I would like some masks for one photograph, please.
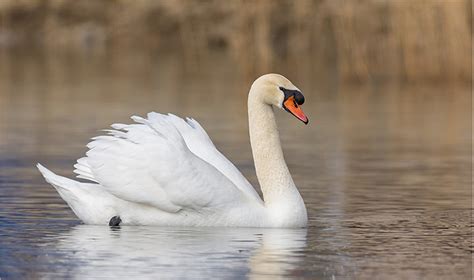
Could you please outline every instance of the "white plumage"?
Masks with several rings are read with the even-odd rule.
[[[123,224],[136,225],[203,226],[253,226],[258,227],[305,226],[307,220],[304,204],[294,185],[283,161],[284,168],[278,165],[273,166],[278,176],[284,175],[289,176],[289,180],[284,180],[286,185],[273,187],[282,196],[286,196],[287,201],[281,205],[281,197],[275,197],[274,191],[270,192],[267,199],[263,185],[265,204],[252,186],[231,162],[218,151],[205,131],[197,121],[189,118],[185,120],[171,114],[166,115],[152,112],[145,118],[133,116],[134,124],[113,124],[111,129],[106,131],[108,135],[95,137],[87,146],[88,150],[85,157],[79,159],[74,166],[77,177],[91,181],[91,183],[82,183],[59,176],[38,164],[39,169],[48,182],[53,185],[79,218],[85,223],[94,224],[107,224],[111,217],[120,216]],[[280,86],[295,88],[289,81],[280,75],[268,74],[266,79],[259,78],[253,85],[249,98],[249,116],[252,110],[256,111],[260,109],[251,107],[252,90],[258,90],[259,94],[276,95],[273,102],[278,104],[261,104],[268,107],[278,106],[281,101],[281,91],[262,91],[259,86],[273,82]],[[268,152],[281,153],[281,147],[268,147]],[[267,116],[269,123],[260,123],[269,127],[274,120],[272,111],[271,116]],[[259,177],[261,184],[268,179]],[[260,144],[252,142],[252,146]],[[287,208],[295,205],[295,209]],[[259,172],[257,164],[257,176]]]

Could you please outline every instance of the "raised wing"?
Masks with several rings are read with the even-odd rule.
[[[254,188],[235,166],[232,162],[231,162],[221,153],[217,149],[212,142],[210,138],[200,124],[195,120],[191,118],[187,118],[186,121],[172,114],[168,114],[166,117],[179,131],[185,141],[187,146],[193,153],[213,166],[235,184],[235,186],[251,199],[263,205],[263,202]],[[151,119],[158,118],[165,115],[154,113],[150,113],[147,118]]]
[[[96,137],[88,144],[89,150],[84,158],[79,159],[75,171],[80,177],[97,182],[109,192],[118,197],[125,200],[149,205],[170,212],[176,212],[184,208],[199,209],[206,207],[217,207],[230,204],[240,200],[246,200],[250,197],[243,192],[228,178],[214,166],[192,152],[185,141],[185,137],[194,141],[199,137],[202,144],[208,141],[207,146],[214,146],[205,132],[190,136],[180,126],[187,124],[178,124],[182,119],[175,116],[168,116],[150,112],[147,119],[135,116],[131,118],[137,123],[132,125],[116,124],[112,125],[113,130],[108,130],[110,135]],[[198,125],[196,121],[189,120],[191,124]]]

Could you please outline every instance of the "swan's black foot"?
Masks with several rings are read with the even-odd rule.
[[[119,226],[122,221],[120,217],[121,216],[115,216],[111,218],[109,222],[109,226],[114,227]]]

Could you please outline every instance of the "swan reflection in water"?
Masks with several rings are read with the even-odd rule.
[[[260,276],[271,276],[298,275],[297,264],[301,262],[306,243],[307,229],[241,228],[172,228],[150,227],[132,227],[110,228],[101,226],[83,225],[77,225],[57,238],[55,247],[63,254],[68,267],[63,268],[67,271],[57,272],[66,276],[83,278],[104,277],[124,278],[140,276],[145,277],[178,278],[182,277],[215,278],[230,278],[241,277],[245,275],[251,278],[260,278]]]

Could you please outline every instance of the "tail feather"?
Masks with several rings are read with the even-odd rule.
[[[38,162],[37,167],[47,182],[54,186],[57,190],[63,189],[71,191],[71,188],[77,186],[78,182],[58,175],[49,170],[40,164]]]
[[[37,167],[47,182],[51,184],[58,192],[71,208],[76,215],[84,222],[90,224],[107,224],[110,218],[118,214],[115,209],[121,202],[115,197],[105,191],[99,184],[91,183],[83,183],[57,175],[40,164],[37,164]]]

